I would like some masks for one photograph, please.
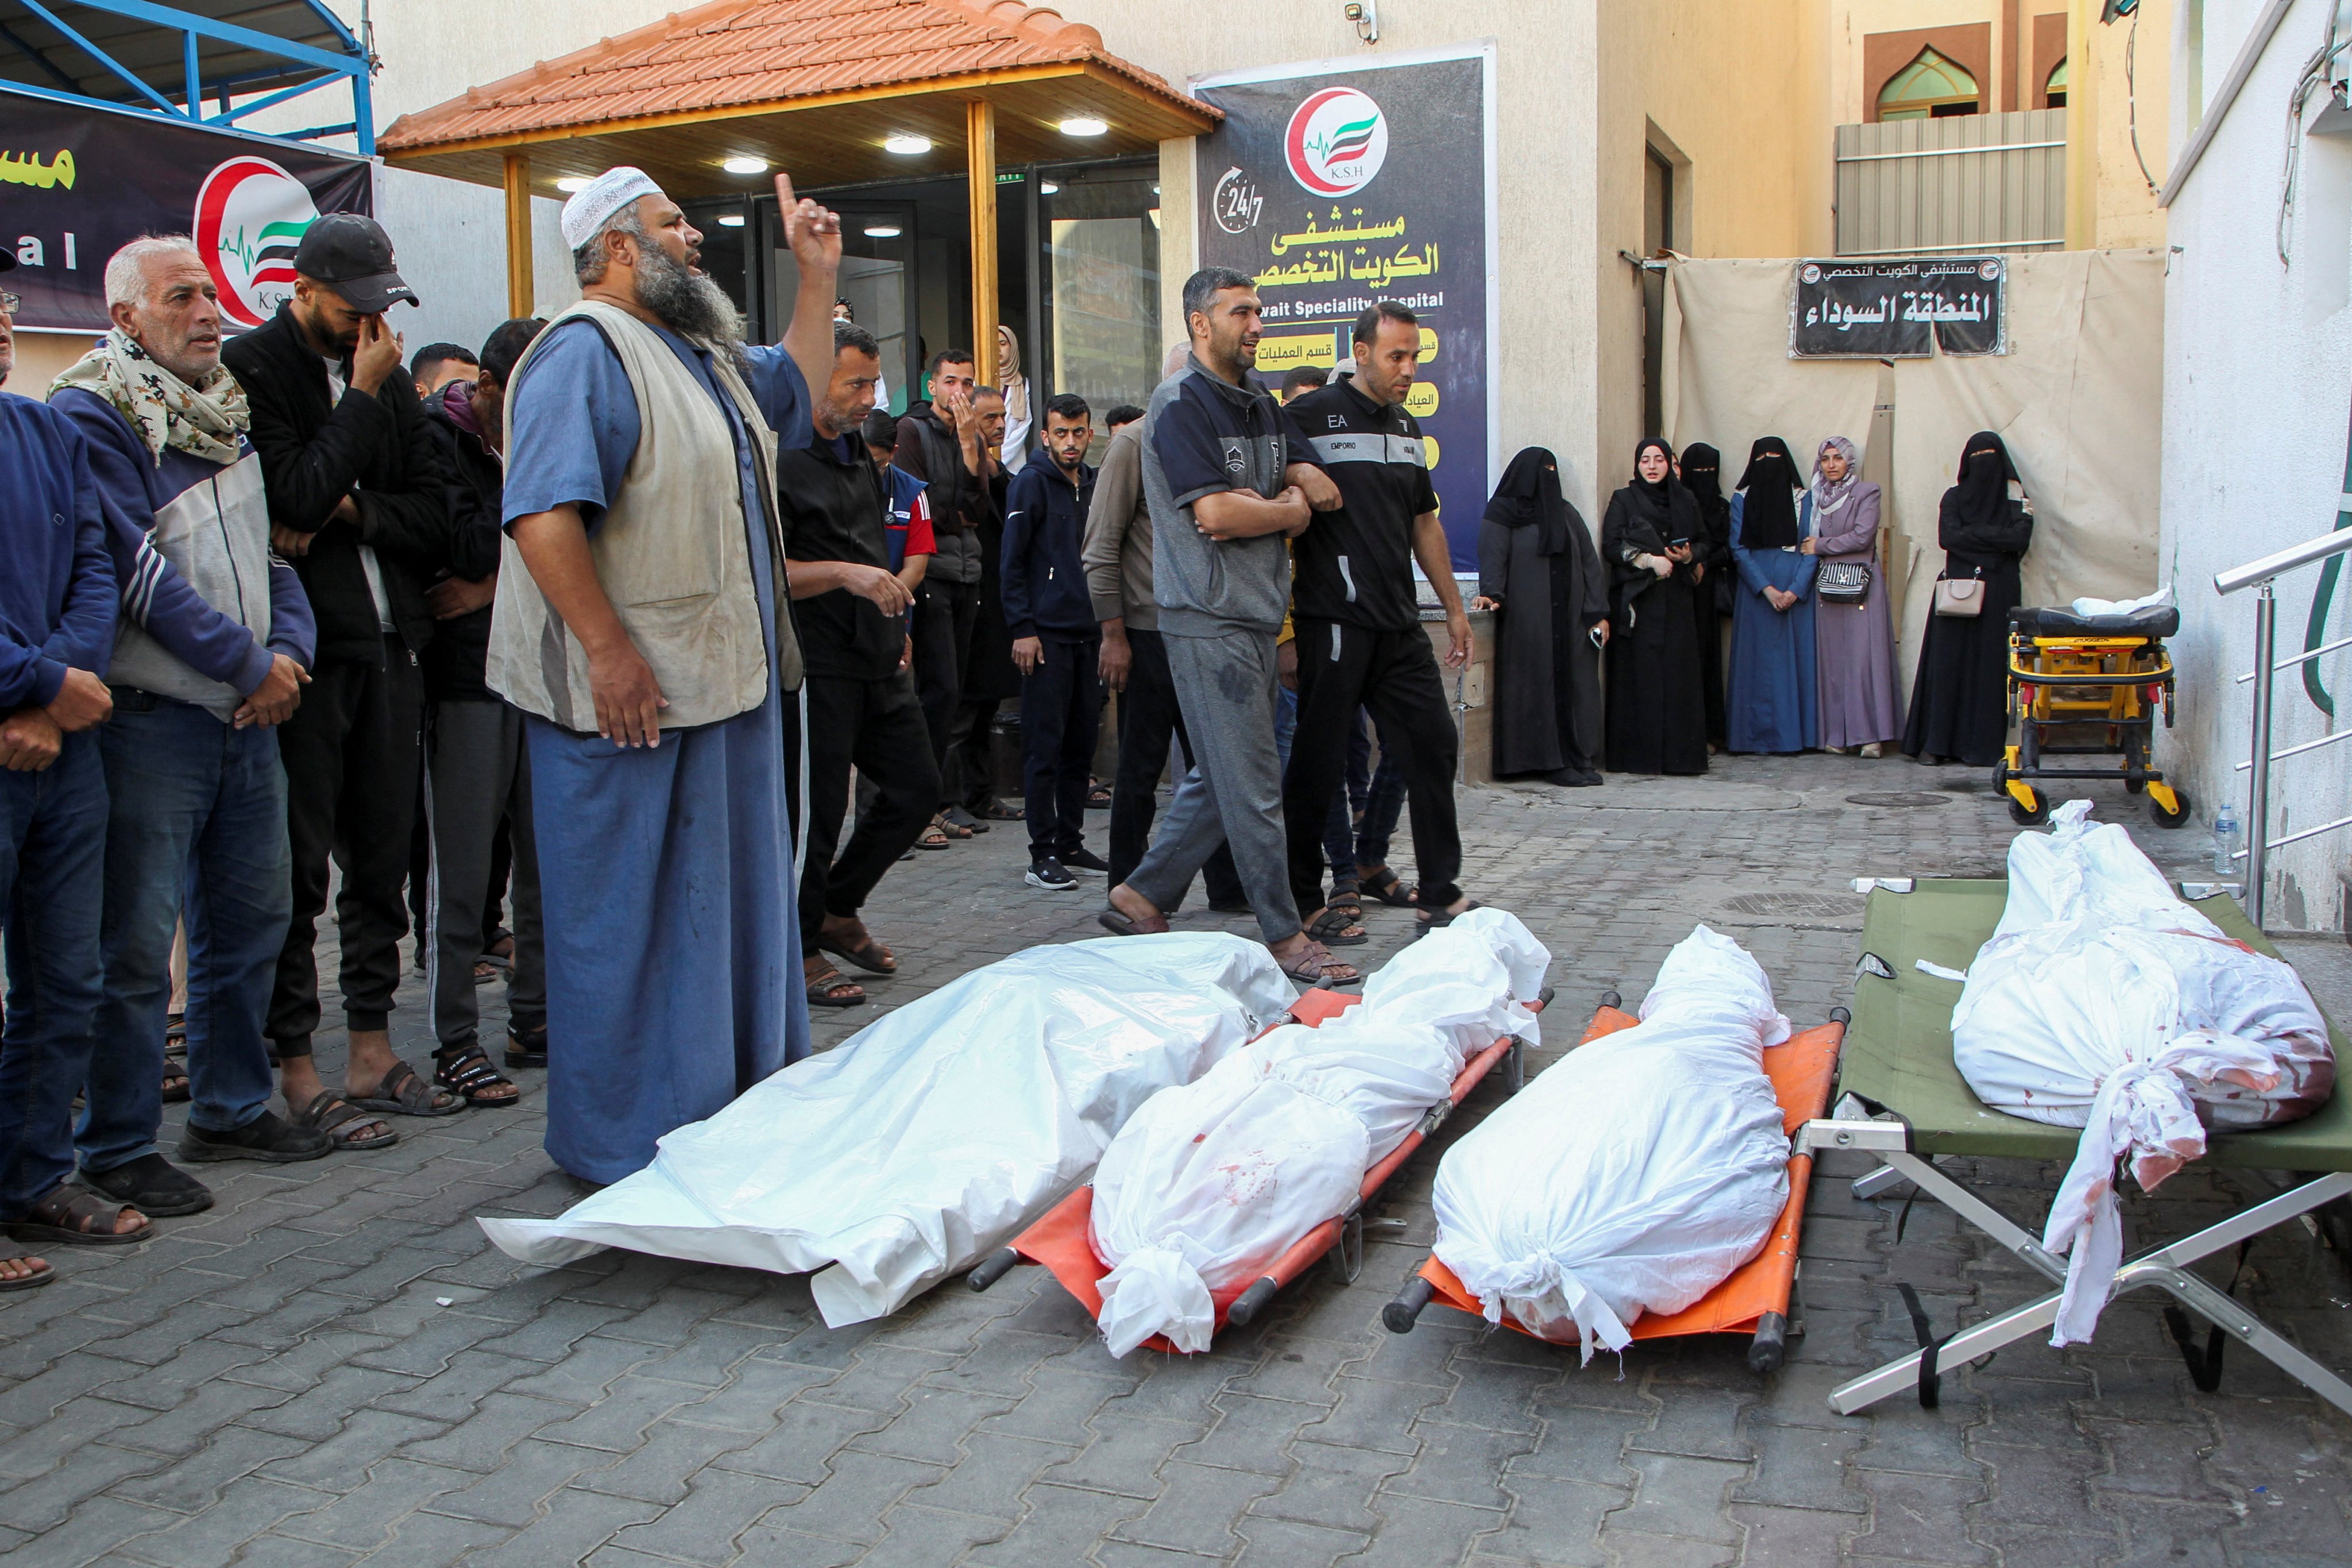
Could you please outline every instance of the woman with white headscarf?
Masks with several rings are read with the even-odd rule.
[[[1815,531],[1799,549],[1817,556],[1822,566],[1858,567],[1866,584],[1857,603],[1837,590],[1834,574],[1825,573],[1816,590],[1815,633],[1820,745],[1828,751],[1859,748],[1864,758],[1880,757],[1884,744],[1902,736],[1887,590],[1874,552],[1882,509],[1881,487],[1860,478],[1861,460],[1853,441],[1832,436],[1818,449],[1811,487]]]

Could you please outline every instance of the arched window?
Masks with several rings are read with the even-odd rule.
[[[1965,68],[1931,47],[1923,47],[1917,57],[1890,79],[1878,95],[1878,118],[1883,121],[1974,114],[1979,111],[1979,89],[1976,79]]]
[[[2063,56],[2049,73],[2044,89],[2044,108],[2062,108],[2067,105],[2068,61]]]

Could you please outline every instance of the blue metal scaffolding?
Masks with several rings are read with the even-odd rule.
[[[351,119],[277,134],[298,141],[352,134],[362,156],[375,152],[371,97],[372,56],[365,43],[320,0],[185,0],[178,7],[141,0],[0,0],[0,90],[83,107],[146,110],[194,126],[243,131],[243,119],[310,93],[348,83]]]

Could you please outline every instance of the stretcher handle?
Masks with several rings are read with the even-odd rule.
[[[967,1276],[967,1282],[971,1289],[976,1293],[987,1290],[1019,1263],[1021,1258],[1014,1248],[1008,1246],[992,1254],[971,1270]]]
[[[1409,1279],[1395,1299],[1382,1309],[1382,1322],[1389,1331],[1398,1334],[1407,1333],[1415,1326],[1418,1317],[1433,1298],[1434,1288],[1430,1280],[1416,1273]]]
[[[1238,1327],[1246,1325],[1272,1301],[1279,1288],[1279,1282],[1269,1275],[1254,1281],[1228,1308],[1226,1314],[1227,1324]]]
[[[1603,1007],[1613,1009],[1622,1009],[1622,995],[1617,990],[1610,990],[1602,993],[1599,999],[1599,1005]]]
[[[1748,1361],[1751,1370],[1760,1374],[1767,1374],[1780,1371],[1785,1361],[1790,1321],[1783,1312],[1767,1310],[1759,1316],[1757,1328],[1748,1355]]]

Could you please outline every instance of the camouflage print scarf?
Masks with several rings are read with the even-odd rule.
[[[59,376],[52,391],[70,386],[90,392],[116,408],[141,436],[159,464],[167,447],[226,466],[236,462],[239,455],[238,438],[250,425],[246,393],[225,365],[216,368],[201,386],[192,386],[149,356],[141,344],[115,327],[88,353]]]

